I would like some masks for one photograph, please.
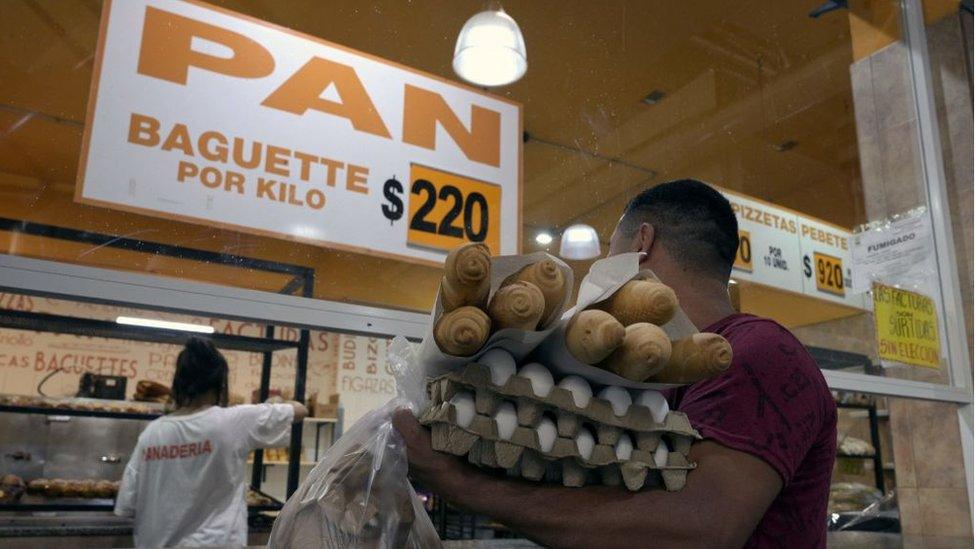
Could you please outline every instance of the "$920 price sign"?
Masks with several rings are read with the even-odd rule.
[[[448,251],[465,242],[484,242],[494,254],[500,253],[500,222],[501,188],[481,181],[415,164],[411,164],[409,189],[405,189],[395,178],[385,182],[383,191],[385,202],[381,207],[383,215],[392,222],[399,220],[406,212],[408,223],[406,238],[408,245]],[[407,193],[407,207],[405,213],[402,195]]]

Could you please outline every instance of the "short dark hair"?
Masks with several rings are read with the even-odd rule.
[[[645,221],[654,227],[655,235],[674,259],[687,268],[719,277],[728,278],[738,249],[738,224],[730,203],[723,195],[707,184],[693,179],[681,179],[660,184],[643,191],[632,199],[626,207],[620,225],[625,234],[632,236]]]
[[[192,336],[186,343],[184,348],[177,357],[175,374],[173,380],[171,394],[177,406],[186,406],[199,396],[211,392],[217,395],[219,404],[226,405],[227,401],[228,379],[228,365],[225,358],[210,341]]]

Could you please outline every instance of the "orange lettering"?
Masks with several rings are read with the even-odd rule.
[[[160,138],[159,134],[160,124],[159,120],[152,117],[135,113],[131,113],[128,137],[130,143],[151,147],[158,145]]]
[[[342,169],[344,166],[343,162],[333,160],[325,158],[320,158],[319,161],[327,167],[327,175],[326,184],[331,187],[335,186],[336,180],[336,173],[338,169]]]
[[[162,150],[167,150],[178,149],[188,156],[194,156],[190,141],[191,141],[187,127],[184,124],[176,123],[161,147]]]
[[[266,179],[262,177],[259,177],[257,183],[257,198],[268,198],[273,200],[277,199],[274,194],[273,186],[276,182],[274,179]]]
[[[197,176],[199,169],[196,165],[187,161],[181,161],[178,165],[178,173],[177,178],[178,182],[185,182],[189,178]]]
[[[357,130],[388,138],[392,137],[354,69],[346,65],[314,56],[302,67],[264,100],[261,105],[300,115],[311,109],[348,119]],[[342,102],[325,100],[321,96],[330,86],[334,86]]]
[[[405,88],[404,105],[403,141],[418,146],[436,151],[436,126],[439,122],[468,159],[496,167],[500,166],[500,113],[475,105],[471,105],[471,128],[469,132],[440,94],[407,84]]]
[[[217,131],[205,131],[200,136],[198,140],[198,149],[202,157],[208,160],[226,163],[228,156],[228,151],[227,147],[228,143],[227,138]],[[217,142],[217,147],[211,149],[211,143]]]
[[[309,181],[311,164],[317,161],[319,157],[298,151],[294,151],[293,156],[300,161],[300,176],[303,181]]]
[[[272,74],[275,65],[273,57],[264,47],[250,38],[232,31],[152,7],[147,7],[145,17],[137,73],[180,84],[186,85],[189,68],[193,66],[213,72],[243,78],[259,78]],[[231,57],[220,57],[195,51],[192,47],[194,37],[231,49]]]
[[[251,159],[244,160],[244,140],[235,136],[233,144],[233,161],[239,166],[246,169],[254,169],[260,164],[261,158],[261,152],[262,144],[256,141],[251,144]]]
[[[276,146],[270,145],[267,147],[265,167],[266,172],[287,177],[289,176],[288,165],[288,157],[291,153],[288,149]]]
[[[240,194],[244,194],[244,182],[245,178],[244,175],[238,172],[228,171],[225,175],[225,190],[229,191],[233,188]]]
[[[365,167],[349,164],[347,167],[347,190],[364,194],[368,194],[369,190],[366,185],[369,169]]]

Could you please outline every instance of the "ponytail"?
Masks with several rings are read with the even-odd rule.
[[[177,358],[176,367],[172,385],[172,396],[177,406],[181,407],[189,404],[196,398],[209,392],[213,392],[218,398],[218,404],[226,407],[228,398],[228,366],[225,358],[210,341],[195,337],[191,337]]]

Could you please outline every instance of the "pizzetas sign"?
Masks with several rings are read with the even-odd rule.
[[[838,226],[740,194],[723,190],[723,194],[729,200],[738,220],[740,244],[734,266],[733,277],[857,308],[869,309],[864,294],[852,291],[849,242],[850,232]]]
[[[466,241],[484,241],[497,254],[517,253],[520,225],[521,108],[517,104],[365,54],[214,7],[176,0],[118,0],[105,2],[76,197],[79,202],[422,262],[442,262],[446,250]]]

